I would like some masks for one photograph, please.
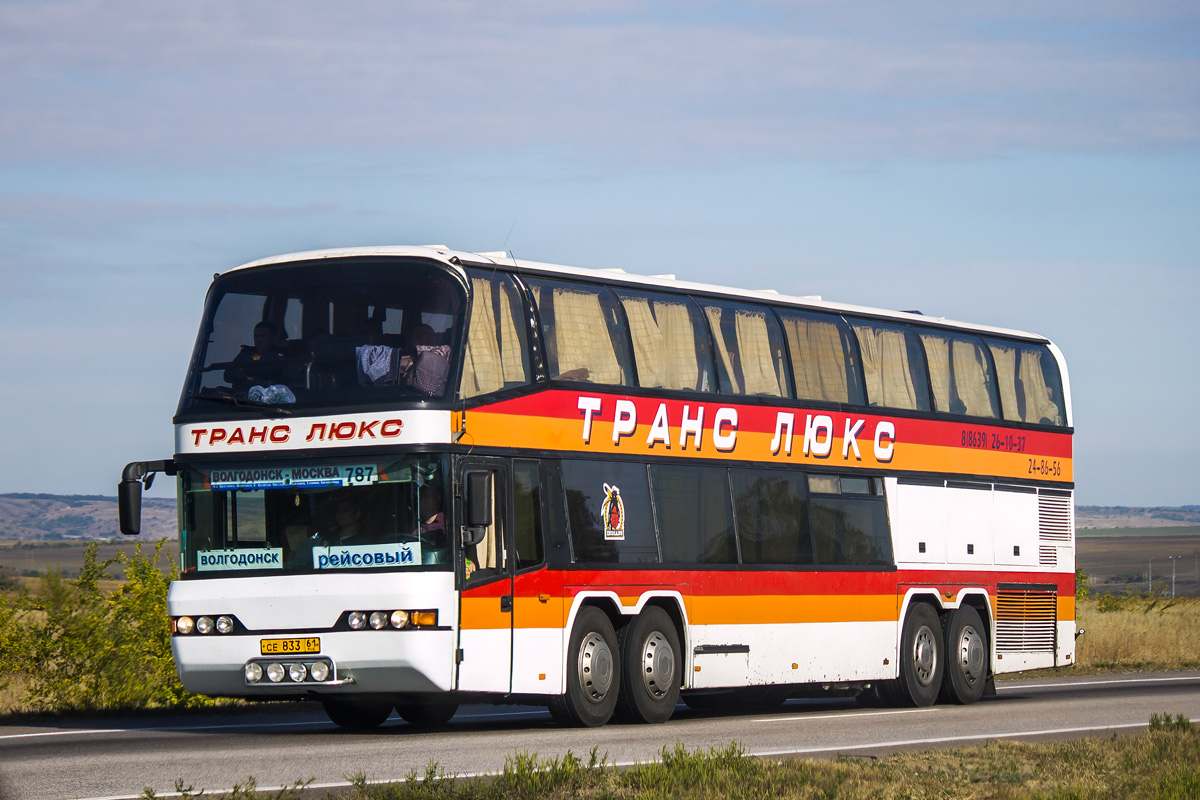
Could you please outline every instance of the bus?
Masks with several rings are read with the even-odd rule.
[[[441,725],[464,703],[540,703],[565,725],[599,726],[613,718],[660,724],[683,702],[692,707],[770,708],[792,698],[826,691],[873,705],[970,704],[993,690],[996,674],[1072,665],[1076,638],[1071,397],[1063,354],[1044,336],[934,317],[602,269],[583,269],[422,245],[313,251],[258,260],[214,276],[174,420],[174,456],[127,465],[119,485],[120,530],[138,533],[142,489],[160,472],[177,478],[180,564],[167,601],[173,655],[185,689],[208,696],[319,701],[337,726],[371,728],[396,712],[411,724]]]

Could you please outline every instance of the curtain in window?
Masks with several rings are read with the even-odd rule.
[[[671,300],[655,297],[633,296],[620,294],[628,318],[638,370],[639,383],[642,387],[687,390],[703,389],[701,361],[706,360],[697,345],[696,329],[687,301]]]
[[[993,418],[1000,417],[989,364],[981,342],[974,338],[934,332],[920,332],[925,349],[937,411]]]
[[[849,389],[847,382],[847,358],[839,326],[832,320],[799,316],[791,316],[784,314],[782,318],[783,328],[790,345],[797,398],[841,402],[850,402]]]
[[[858,338],[863,365],[867,399],[870,405],[884,407],[904,409],[919,409],[918,393],[913,383],[904,329],[872,325],[865,323],[851,323]]]
[[[1046,384],[1042,361],[1043,356],[1050,356],[1033,349],[1022,349],[1020,353],[1020,363],[1018,376],[1025,392],[1025,422],[1062,425],[1061,409],[1050,397],[1051,391]]]
[[[540,305],[543,291],[550,290],[552,313],[542,315],[551,363],[552,378],[568,373],[587,375],[582,379],[595,383],[623,385],[626,379],[609,331],[609,323],[597,292],[579,288],[556,286],[547,286],[534,292]],[[553,321],[552,326],[546,326],[548,316]]]
[[[498,390],[507,386],[528,383],[530,376],[524,333],[524,320],[517,293],[509,278],[471,276],[473,298],[470,318],[462,384],[462,397],[470,397]]]
[[[1056,401],[1059,397],[1059,387],[1047,385],[1042,357],[1050,358],[1049,354],[1042,349],[988,340],[996,364],[1000,394],[1005,420],[1062,425],[1064,421],[1061,407]],[[1052,374],[1057,377],[1057,365],[1049,364]]]
[[[782,351],[773,345],[766,311],[757,309],[733,308],[716,305],[705,305],[705,311],[714,335],[728,385],[722,389],[728,393],[788,397],[786,370],[782,360]],[[726,329],[722,323],[732,321],[731,329]]]

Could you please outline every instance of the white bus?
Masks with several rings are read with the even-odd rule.
[[[764,707],[813,691],[836,690],[872,703],[974,702],[999,673],[1072,664],[1074,656],[1074,551],[1071,402],[1065,362],[1056,346],[1034,334],[824,301],[426,247],[383,247],[309,252],[264,259],[226,272],[213,280],[175,419],[175,454],[168,460],[128,464],[120,484],[121,530],[137,534],[141,488],[157,471],[178,476],[181,564],[168,600],[174,657],[185,689],[210,696],[319,700],[340,726],[377,726],[395,709],[411,723],[443,723],[465,702],[539,702],[564,724],[602,725],[612,717],[664,722],[678,705]]]

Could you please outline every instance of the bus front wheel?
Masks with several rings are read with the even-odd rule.
[[[572,631],[566,664],[567,690],[565,694],[550,699],[549,710],[554,719],[562,725],[593,727],[604,725],[613,715],[620,690],[619,645],[615,631],[607,616],[597,608],[589,606],[579,611]]]
[[[942,693],[943,699],[961,704],[970,704],[979,700],[985,688],[990,659],[985,631],[981,618],[974,608],[964,605],[952,614],[946,633],[946,646],[947,658]]]
[[[921,707],[932,706],[938,698],[941,688],[944,666],[944,638],[938,614],[926,603],[914,603],[906,616],[901,642],[900,673],[896,688],[903,704]]]
[[[458,710],[459,704],[451,700],[414,700],[408,702],[404,702],[396,704],[396,710],[400,717],[410,724],[416,726],[433,726],[445,724],[451,719]]]
[[[330,720],[339,727],[351,729],[368,729],[378,727],[390,716],[392,706],[382,703],[359,700],[326,698],[321,701],[325,711]]]
[[[619,704],[623,718],[655,724],[664,722],[671,717],[678,701],[681,681],[680,648],[679,638],[672,620],[664,610],[655,606],[649,606],[621,632],[620,646],[622,661],[622,678]]]

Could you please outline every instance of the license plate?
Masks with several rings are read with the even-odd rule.
[[[320,637],[315,637],[301,638],[265,639],[260,641],[261,655],[314,654],[320,652]]]

